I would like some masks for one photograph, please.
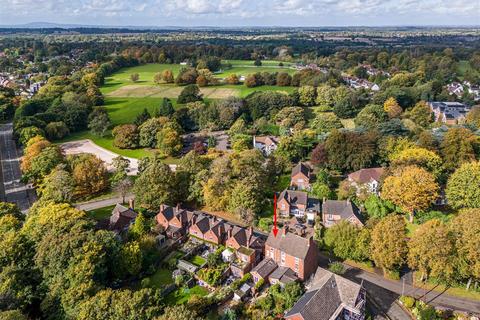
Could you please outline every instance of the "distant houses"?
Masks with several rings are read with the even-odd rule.
[[[337,320],[341,319],[356,320],[365,320],[366,291],[362,284],[358,284],[343,277],[335,274],[325,269],[319,267],[316,271],[312,285],[308,291],[298,300],[290,311],[283,317],[287,320]]]
[[[380,90],[380,86],[378,84],[370,82],[370,81],[356,77],[347,75],[343,75],[343,80],[351,87],[355,89],[359,89],[362,88],[370,90],[375,92]]]
[[[480,87],[479,85],[475,85],[471,83],[468,81],[463,81],[462,83],[458,82],[453,82],[447,85],[446,88],[448,92],[450,95],[454,95],[458,98],[462,98],[465,93],[472,95],[473,99],[476,101],[480,100]]]
[[[459,102],[427,102],[427,103],[434,115],[434,121],[444,123],[450,125],[454,125],[460,123],[464,121],[467,113],[471,110],[471,107]]]
[[[279,142],[279,138],[275,136],[254,136],[253,139],[253,147],[256,149],[261,150],[264,155],[268,156],[276,150],[278,146]]]

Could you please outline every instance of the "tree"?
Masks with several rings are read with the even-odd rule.
[[[419,101],[408,113],[408,117],[415,123],[420,126],[425,128],[430,124],[433,122],[433,114],[430,108],[424,101]]]
[[[53,140],[58,140],[63,138],[69,134],[69,130],[65,123],[61,121],[57,121],[59,122],[49,122],[45,128],[45,131],[48,139]]]
[[[335,103],[334,98],[336,92],[335,88],[332,87],[328,85],[321,85],[317,87],[317,91],[316,104],[323,108],[325,110],[331,110],[331,109]]]
[[[175,203],[176,197],[175,191],[176,189],[176,183],[174,174],[168,165],[164,164],[159,157],[156,156],[151,158],[146,166],[135,181],[134,188],[134,192],[137,202],[142,206],[150,210],[158,210],[160,204],[169,203]]]
[[[160,73],[155,73],[153,80],[153,81],[155,84],[159,84],[161,83],[163,79],[162,78],[162,74]]]
[[[58,146],[51,145],[44,148],[37,156],[32,159],[30,163],[30,167],[28,171],[24,172],[25,177],[30,181],[36,183],[40,183],[42,179],[48,175],[55,167],[64,161],[64,156],[61,150]]]
[[[169,120],[165,117],[158,117],[149,119],[140,125],[139,130],[139,145],[143,147],[151,148],[155,148],[157,144],[157,134],[160,130],[166,126]]]
[[[277,86],[290,86],[292,78],[291,77],[288,73],[284,72],[279,72],[277,75],[276,82]]]
[[[183,89],[178,97],[177,102],[183,104],[191,102],[200,101],[202,101],[202,95],[198,86],[196,85],[190,84],[192,85],[188,85],[184,88]]]
[[[312,190],[311,192],[316,198],[321,199],[330,199],[334,198],[335,194],[330,188],[329,185],[323,182],[319,181],[315,181],[312,185]]]
[[[65,166],[59,165],[50,174],[46,176],[42,184],[39,189],[41,192],[42,200],[52,201],[58,203],[70,203],[74,196],[75,186],[75,182],[72,176],[69,172],[65,170]]]
[[[240,83],[238,76],[235,74],[231,74],[229,75],[225,78],[225,82],[228,84],[232,85],[236,85]]]
[[[131,189],[132,189],[133,185],[132,179],[127,176],[123,179],[116,182],[114,186],[115,190],[115,192],[119,194],[122,198],[122,203],[125,203],[125,198]]]
[[[162,102],[155,116],[158,117],[171,117],[174,113],[175,111],[172,104],[171,100],[167,98],[163,98],[162,101]]]
[[[71,165],[72,174],[76,187],[76,192],[82,196],[98,194],[99,193],[106,190],[109,186],[108,172],[104,162],[93,154],[79,154],[69,159],[70,167]]]
[[[401,208],[403,210],[409,213],[410,217],[410,222],[413,222],[413,216],[416,211],[427,210],[438,197],[439,186],[437,184],[433,175],[424,169],[414,166],[408,166],[406,167],[397,169],[392,175],[386,178],[383,184],[381,195],[383,199],[390,201]]]
[[[193,68],[184,68],[180,69],[178,74],[175,80],[175,83],[179,85],[194,84],[198,75],[197,71]]]
[[[108,114],[104,108],[100,107],[96,107],[89,116],[89,120],[88,127],[91,131],[94,134],[103,137],[106,133],[111,124],[110,118],[109,118]]]
[[[130,75],[130,80],[133,82],[137,82],[139,79],[139,75],[138,73],[134,73]]]
[[[477,128],[477,129],[480,128],[480,105],[477,105],[471,108],[471,109],[467,114],[465,119],[465,123],[473,126]]]
[[[116,147],[124,149],[133,149],[138,147],[139,137],[138,126],[130,124],[126,124],[124,125],[120,125],[115,127],[112,132],[114,139],[113,143]]]
[[[387,216],[392,213],[396,212],[396,207],[390,202],[382,199],[374,194],[372,194],[365,200],[364,205],[367,215],[371,218],[377,219],[381,219]]]
[[[134,123],[137,127],[141,125],[145,122],[151,118],[151,116],[147,108],[144,108],[142,112],[135,117]]]
[[[16,204],[7,202],[0,202],[0,218],[5,216],[8,215],[12,216],[20,220],[24,220],[24,216]]]
[[[339,129],[343,128],[343,126],[340,120],[335,114],[331,113],[318,113],[312,121],[310,125],[310,127],[314,129],[319,133],[326,133],[334,129]]]
[[[305,113],[303,108],[299,107],[286,107],[279,111],[275,116],[275,120],[278,125],[286,132],[288,129],[293,128],[302,129],[305,124]]]
[[[357,126],[362,126],[368,129],[374,129],[378,128],[380,124],[386,122],[388,118],[388,116],[383,109],[381,105],[369,104],[362,109],[358,114],[354,121]]]
[[[118,157],[113,158],[112,163],[111,163],[114,169],[114,171],[113,175],[111,179],[114,184],[127,178],[127,175],[129,171],[130,161],[130,160],[121,156],[116,156]]]
[[[158,132],[156,136],[157,140],[157,147],[161,154],[168,156],[173,156],[178,154],[181,150],[183,146],[182,139],[177,130],[169,126],[163,128]]]
[[[325,146],[325,144],[321,143],[320,143],[312,150],[311,157],[311,161],[313,165],[318,166],[326,166],[328,162],[328,155]]]
[[[480,252],[478,249],[480,245],[480,237],[477,236],[480,232],[480,210],[476,209],[469,209],[465,210],[461,210],[459,214],[450,222],[450,227],[455,237],[455,247],[457,250],[459,261],[457,264],[457,269],[461,277],[468,280],[467,289],[468,290],[471,283],[472,279],[480,279]]]
[[[174,83],[174,76],[172,71],[167,69],[162,72],[162,80],[166,83]]]
[[[22,128],[19,135],[19,141],[22,145],[26,145],[27,142],[32,138],[38,136],[44,137],[45,136],[45,132],[41,129],[34,126],[33,126]]]
[[[303,86],[298,89],[299,95],[299,101],[301,105],[306,106],[313,106],[315,103],[316,96],[316,92],[315,87],[311,86]]]
[[[476,160],[475,150],[478,145],[478,138],[469,130],[465,128],[450,128],[445,135],[440,145],[441,153],[444,159],[444,165],[446,169],[450,171],[460,166],[464,163],[470,162]]]
[[[408,148],[401,151],[392,156],[392,161],[391,165],[395,168],[397,167],[415,165],[423,168],[434,174],[435,177],[438,178],[442,172],[442,159],[434,152],[423,148],[415,147],[413,148]]]
[[[407,250],[406,231],[406,224],[404,218],[398,215],[389,215],[381,220],[374,227],[371,234],[371,242],[370,247],[371,253],[371,257],[377,266],[381,267],[385,272],[394,270],[400,268],[405,261],[408,249]]]
[[[446,191],[446,195],[449,205],[455,208],[480,208],[480,162],[473,162],[469,163],[465,163],[452,174],[448,180]]]
[[[254,66],[258,67],[262,65],[261,59],[260,58],[256,58],[254,62]]]
[[[383,106],[384,110],[387,114],[390,119],[399,117],[403,111],[403,110],[398,103],[394,97],[390,97],[384,102]]]
[[[200,319],[197,315],[196,311],[186,305],[181,304],[181,305],[170,306],[165,308],[164,312],[161,316],[156,318],[155,320],[169,320],[173,319],[180,320],[200,320]]]
[[[344,220],[331,227],[326,230],[324,239],[325,243],[332,251],[336,256],[345,259],[350,259],[358,261],[364,260],[366,258],[364,253],[359,245],[358,239],[360,232],[360,228],[349,222]]]
[[[411,268],[422,272],[422,279],[432,277],[442,281],[451,281],[455,275],[455,250],[454,239],[452,233],[444,223],[436,219],[433,219],[421,225],[414,232],[408,244],[409,251],[408,254],[408,263]]]
[[[253,87],[261,86],[263,83],[263,81],[260,74],[258,73],[254,73],[256,74],[250,74],[246,77],[244,82],[245,86],[250,88]]]
[[[129,229],[129,236],[134,239],[139,239],[145,235],[147,235],[150,230],[151,227],[149,222],[145,216],[141,213],[139,213],[136,218],[134,223]]]

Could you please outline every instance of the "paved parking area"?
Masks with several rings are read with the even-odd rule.
[[[2,187],[0,191],[0,199],[4,201],[16,203],[22,212],[27,211],[36,199],[35,191],[31,185],[26,185],[20,181],[22,174],[20,168],[21,152],[13,139],[13,123],[0,124],[0,154]]]

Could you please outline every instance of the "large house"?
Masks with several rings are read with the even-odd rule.
[[[356,320],[365,320],[366,291],[363,286],[349,280],[333,273],[325,269],[319,267],[316,271],[312,286],[296,303],[293,307],[284,317],[287,320],[337,320],[341,319]]]
[[[271,232],[265,244],[265,259],[251,271],[255,283],[262,279],[272,282],[282,281],[282,277],[286,282],[297,277],[302,281],[308,279],[315,271],[318,264],[317,248],[311,236],[303,237],[292,232],[289,232],[288,227],[284,227],[276,236]],[[267,264],[267,271],[263,270]],[[276,272],[277,267],[282,269]],[[289,267],[290,271],[285,269]],[[271,277],[266,279],[264,277]]]
[[[471,107],[468,106],[462,103],[456,102],[428,102],[428,106],[430,107],[432,112],[433,112],[435,121],[440,122],[451,125],[454,125],[463,122],[465,119],[466,114],[470,111]]]
[[[338,223],[343,220],[345,220],[358,226],[363,226],[362,217],[358,208],[354,203],[349,200],[328,200],[324,199],[322,206],[322,221],[324,226],[328,228]]]
[[[378,194],[379,192],[379,187],[381,178],[384,172],[384,168],[378,167],[380,168],[375,168],[361,169],[352,173],[348,174],[348,180],[351,186],[355,187],[357,195],[358,195],[365,191],[369,193]]]
[[[279,142],[279,141],[278,137],[272,136],[254,136],[253,139],[253,146],[255,149],[259,149],[263,154],[267,156],[269,155],[277,149]]]
[[[292,170],[291,177],[291,181],[290,186],[298,190],[310,190],[311,188],[311,178],[312,172],[311,168],[307,165],[301,162],[295,166]]]
[[[210,244],[217,245],[223,245],[235,251],[235,256],[236,260],[232,263],[231,268],[232,273],[238,276],[242,276],[260,261],[264,248],[264,240],[256,235],[251,227],[247,228],[238,226],[217,217],[204,212],[196,211],[194,212],[162,204],[156,218],[157,223],[163,227],[168,237],[172,239],[179,239],[187,235],[189,235]]]
[[[277,209],[282,216],[287,217],[291,215],[298,217],[306,217],[308,221],[312,222],[315,220],[315,216],[320,213],[320,203],[318,199],[309,197],[307,192],[302,191],[288,190],[283,190],[280,194],[277,200]]]

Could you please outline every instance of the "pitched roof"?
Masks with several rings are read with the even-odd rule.
[[[277,137],[273,136],[255,136],[255,142],[267,145],[278,144],[279,141]]]
[[[319,267],[315,275],[312,288],[303,295],[286,315],[288,317],[297,314],[301,314],[304,320],[326,320],[335,319],[342,310],[346,307],[350,310],[359,313],[362,305],[356,305],[362,302],[358,299],[362,286],[335,274],[329,271]]]
[[[256,272],[261,277],[265,279],[266,278],[277,268],[277,263],[276,265],[275,261],[270,258],[265,258],[256,266],[250,271],[252,272]]]
[[[372,180],[379,181],[384,171],[384,169],[380,167],[376,168],[373,168],[361,169],[352,173],[348,174],[348,178],[360,184],[364,184],[369,182]]]
[[[108,229],[116,231],[121,231],[128,227],[132,221],[137,217],[137,213],[131,209],[119,204],[117,204],[112,211],[112,214],[109,220]]]
[[[282,200],[280,199],[285,199],[289,204],[294,205],[303,205],[307,206],[308,196],[307,192],[290,190],[285,190],[280,193],[278,200]]]
[[[361,221],[363,219],[357,206],[352,202],[348,200],[325,200],[322,205],[322,213],[327,215],[330,214],[335,215],[339,215],[343,219],[348,219],[353,216],[357,217]]]
[[[289,255],[303,260],[307,255],[311,244],[310,241],[310,237],[306,238],[287,231],[285,232],[283,228],[278,233],[276,237],[274,236],[273,231],[270,233],[266,242],[266,245],[277,249],[284,252]]]
[[[310,172],[310,168],[306,165],[303,163],[301,162],[297,164],[292,170],[291,176],[293,177],[299,173],[302,173],[304,176],[309,177]]]
[[[298,279],[298,278],[293,270],[288,267],[283,266],[279,266],[275,271],[270,274],[269,278],[279,280],[280,282],[285,284],[299,280]]]

